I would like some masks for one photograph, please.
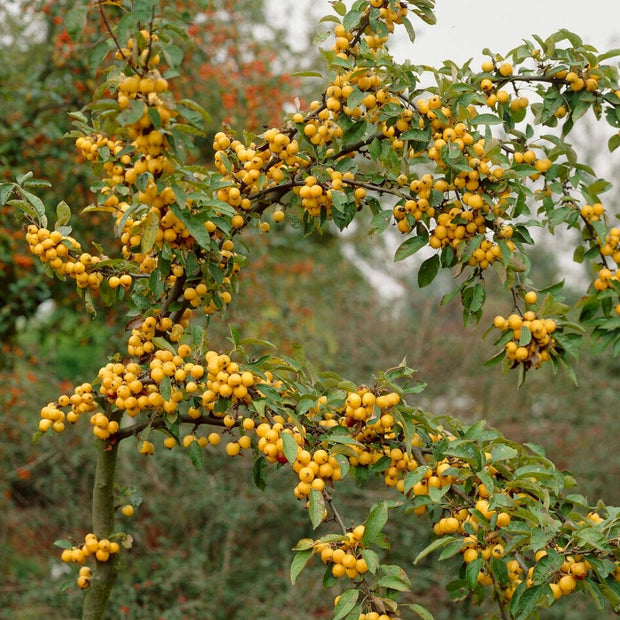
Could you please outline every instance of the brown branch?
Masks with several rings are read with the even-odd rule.
[[[109,23],[105,14],[105,11],[103,7],[104,3],[103,2],[99,4],[100,15],[103,22],[108,33],[114,42],[118,50],[122,55],[124,60],[129,60],[125,56],[117,38],[112,28]]]
[[[166,423],[163,418],[158,413],[157,417],[152,418],[144,422],[137,423],[130,426],[124,427],[111,437],[115,444],[128,437],[136,435],[148,427],[157,429],[166,427]],[[178,416],[182,423],[194,424],[194,426],[206,425],[217,426],[224,426],[223,418],[217,417],[210,415],[203,415],[198,418],[193,418],[187,415]]]
[[[335,506],[333,501],[333,497],[328,493],[324,493],[324,496],[336,521],[346,536],[347,528],[343,520]]]

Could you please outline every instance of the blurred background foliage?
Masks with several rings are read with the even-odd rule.
[[[498,282],[489,281],[489,302],[480,325],[464,329],[458,301],[441,307],[441,296],[452,287],[447,278],[422,291],[416,286],[413,268],[391,269],[391,248],[359,226],[343,237],[329,234],[305,238],[284,223],[272,226],[271,234],[245,238],[251,260],[242,273],[240,289],[225,318],[245,336],[269,340],[285,353],[305,356],[320,370],[330,369],[357,382],[372,382],[374,370],[397,365],[405,355],[427,387],[415,404],[434,413],[455,415],[469,422],[484,418],[512,439],[542,445],[560,468],[574,472],[580,493],[614,504],[620,502],[617,444],[620,422],[617,413],[618,359],[584,355],[577,365],[578,387],[547,369],[532,373],[523,389],[517,391],[514,377],[481,366],[495,351],[482,333],[494,315],[508,311]],[[0,213],[0,334],[3,340],[0,386],[0,594],[2,619],[79,618],[82,594],[68,587],[72,580],[51,541],[89,528],[91,482],[91,434],[79,429],[32,444],[40,407],[74,384],[93,378],[102,361],[123,346],[117,316],[102,313],[93,321],[63,284],[44,280],[29,256],[11,213]],[[228,458],[216,447],[198,472],[180,450],[145,459],[131,446],[123,446],[121,478],[134,480],[134,489],[119,488],[119,503],[129,496],[144,498],[135,515],[121,524],[136,540],[123,569],[109,617],[136,620],[297,618],[301,608],[307,618],[331,617],[331,597],[321,595],[323,569],[315,563],[293,588],[288,577],[291,547],[310,531],[303,506],[294,499],[290,471],[283,469],[271,476],[265,492],[253,486],[250,461]],[[45,198],[51,208],[64,199],[77,211],[89,203],[89,171],[62,136],[69,127],[67,113],[86,104],[96,81],[87,59],[99,35],[95,21],[78,37],[69,37],[71,3],[33,1],[4,4],[0,9],[0,84],[0,177],[8,179],[29,170],[53,183]],[[252,130],[273,124],[298,95],[311,97],[289,73],[303,61],[286,46],[286,38],[266,20],[264,3],[256,0],[205,2],[176,3],[188,14],[187,36],[194,41],[184,66],[193,68],[177,80],[180,93],[199,101],[212,115],[214,133],[222,122]],[[416,600],[432,610],[437,620],[481,618],[485,608],[452,607],[431,556],[412,571]],[[389,526],[396,542],[389,552],[396,562],[411,561],[430,539],[429,520],[396,515]],[[543,246],[534,254],[535,279],[550,284],[563,278],[564,259]],[[347,518],[360,519],[369,497],[386,497],[381,481],[359,490],[350,480],[346,494]],[[540,615],[551,620],[602,617],[576,595]],[[105,222],[91,217],[75,223],[82,238],[100,241]],[[227,349],[227,328],[220,318],[209,345]],[[208,139],[194,155],[202,159],[210,157]]]

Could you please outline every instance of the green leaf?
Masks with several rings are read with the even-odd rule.
[[[524,620],[528,619],[537,607],[541,598],[549,588],[546,584],[527,587],[527,583],[523,582],[516,589],[510,604],[510,611],[515,620]]]
[[[205,249],[209,249],[211,245],[211,238],[205,226],[205,222],[209,220],[209,215],[203,212],[191,214],[185,209],[181,208],[176,202],[169,206],[172,211],[185,225],[198,244]],[[174,188],[176,193],[176,188]]]
[[[200,469],[203,465],[204,460],[204,456],[203,451],[197,441],[192,441],[186,449],[191,462],[196,469]]]
[[[14,183],[2,183],[0,186],[0,207],[5,205],[6,202],[14,187]]]
[[[410,21],[405,17],[406,18],[402,18],[402,22],[407,32],[409,39],[411,43],[415,42],[416,34],[415,36],[415,31]]]
[[[157,336],[152,339],[153,344],[157,347],[168,351],[176,355],[176,350],[171,343],[161,336]]]
[[[465,571],[465,579],[470,590],[474,590],[478,582],[478,576],[484,564],[484,559],[480,556],[473,560],[472,562],[468,563]]]
[[[620,48],[614,48],[612,49],[607,51],[600,55],[599,55],[598,59],[599,63],[603,62],[603,61],[613,57],[618,56],[620,55]]]
[[[521,330],[519,342],[519,346],[526,346],[530,344],[532,337],[531,331],[528,326],[525,325],[521,327]]]
[[[325,512],[325,500],[322,492],[311,488],[309,500],[309,514],[312,525],[315,530],[323,520]]]
[[[379,578],[377,582],[377,586],[386,588],[402,592],[406,592],[410,590],[410,584],[406,581],[395,575],[386,575]]]
[[[129,106],[117,115],[117,122],[121,125],[128,126],[138,122],[145,112],[147,107],[143,100],[136,99],[131,99],[129,102]]]
[[[552,549],[547,549],[547,555],[543,556],[536,564],[532,575],[532,579],[535,584],[548,583],[551,579],[552,575],[561,567],[564,562],[564,557],[556,551]]]
[[[266,488],[266,476],[265,474],[267,466],[267,459],[263,456],[261,456],[254,462],[252,474],[253,478],[253,482],[258,489],[263,490]],[[255,407],[259,401],[254,400]],[[264,405],[264,402],[261,403]],[[256,407],[257,409],[260,407]]]
[[[455,538],[451,536],[443,536],[433,541],[428,545],[421,551],[416,556],[413,563],[416,564],[422,559],[430,554],[436,550],[441,548],[455,541]]]
[[[364,98],[366,97],[367,93],[361,90],[357,87],[353,87],[352,91],[349,95],[347,99],[347,106],[352,109],[360,105]]]
[[[170,400],[171,396],[171,384],[169,376],[165,376],[162,380],[159,385],[159,390],[162,396],[166,401]]]
[[[42,221],[45,216],[45,207],[43,203],[39,197],[32,193],[20,187],[20,193],[25,200],[34,207],[39,216]]]
[[[430,135],[427,131],[419,129],[409,129],[401,134],[400,138],[403,140],[410,140],[418,142],[422,142],[427,143],[430,139]]]
[[[351,31],[358,25],[364,14],[361,10],[350,10],[343,18],[343,25],[347,31]]]
[[[597,585],[602,594],[616,609],[620,608],[620,593],[618,590],[618,583],[611,580],[608,582],[605,581],[597,583]]]
[[[315,77],[322,78],[324,77],[322,73],[315,71],[301,71],[299,72],[295,72],[291,74],[291,77]]]
[[[56,546],[62,549],[72,549],[73,547],[71,541],[64,539],[59,539],[53,542],[54,546]]]
[[[165,284],[160,271],[156,269],[151,274],[148,281],[149,283],[149,287],[155,299],[159,299],[162,295],[164,291]]]
[[[388,519],[388,510],[387,503],[385,501],[374,506],[371,510],[365,525],[365,531],[362,539],[362,543],[364,546],[368,546],[377,540],[379,534],[385,525]]]
[[[491,449],[491,461],[496,462],[513,458],[518,456],[518,451],[514,448],[502,443],[494,445]]]
[[[419,234],[406,240],[397,248],[394,257],[394,262],[400,261],[414,254],[427,245],[428,241],[428,235]]]
[[[206,137],[206,133],[201,129],[193,125],[177,123],[172,128],[172,134],[181,133],[194,136],[202,137]]]
[[[378,554],[374,551],[370,549],[362,549],[361,554],[366,562],[368,569],[371,574],[376,574],[379,564],[379,559]]]
[[[298,452],[298,445],[291,433],[285,432],[280,435],[282,439],[283,445],[283,451],[286,457],[288,462],[292,464],[296,460]]]
[[[150,209],[144,222],[141,234],[141,251],[144,253],[148,253],[153,247],[155,243],[159,229],[159,217],[158,212],[154,209]]]
[[[182,48],[178,46],[172,45],[166,45],[162,50],[165,58],[174,71],[173,73],[167,72],[164,74],[164,78],[172,75],[176,75],[176,71],[180,65],[182,61],[184,56],[184,52]]]
[[[440,555],[439,558],[440,561],[454,556],[458,554],[462,550],[463,546],[462,540],[457,539],[450,544],[445,546]]]
[[[314,548],[315,543],[314,539],[308,538],[301,538],[292,550],[295,551],[299,551],[306,550]]]
[[[355,589],[349,589],[340,594],[339,598],[334,610],[334,614],[332,620],[340,620],[349,614],[355,606],[359,596],[359,590]]]
[[[610,152],[611,152],[615,151],[619,146],[620,148],[620,134],[616,134],[612,136],[611,136],[608,141],[608,147]]]
[[[440,259],[438,253],[421,263],[418,273],[418,284],[420,288],[428,286],[435,278],[438,272],[440,265]]]
[[[423,620],[434,620],[433,615],[424,607],[418,604],[402,604],[398,607],[405,607],[410,609],[418,615]]]
[[[206,124],[211,124],[212,122],[211,116],[209,114],[205,109],[196,102],[190,99],[183,99],[177,103],[182,106],[197,113],[203,119]]]
[[[502,120],[494,114],[484,113],[485,114],[480,114],[472,118],[470,122],[473,125],[481,124],[488,125],[493,125],[502,124]]]
[[[57,230],[61,227],[65,226],[69,223],[71,216],[71,211],[65,200],[58,203],[56,210],[56,217],[55,229]]]
[[[605,602],[604,597],[596,582],[592,579],[586,578],[581,582],[584,589],[589,593],[593,600],[599,612],[604,612]]]
[[[294,585],[298,576],[307,564],[311,558],[314,552],[313,549],[306,549],[296,553],[291,563],[290,570],[290,579],[292,584]]]

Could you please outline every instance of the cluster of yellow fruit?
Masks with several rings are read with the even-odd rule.
[[[217,198],[235,209],[235,214],[231,216],[232,229],[241,229],[247,222],[247,214],[251,206],[250,196],[262,190],[274,187],[293,175],[301,168],[309,165],[309,160],[299,156],[299,143],[286,133],[276,129],[269,129],[263,134],[264,144],[258,145],[252,142],[248,145],[243,144],[240,140],[232,139],[224,132],[219,132],[214,136],[213,147],[215,151],[214,160],[216,169],[231,182],[230,186],[218,189],[216,194]],[[269,222],[264,221],[258,226],[265,232],[269,231]],[[207,221],[207,230],[211,226],[215,231],[215,225]]]
[[[444,460],[432,466],[426,466],[422,478],[409,487],[400,483],[394,486],[409,498],[428,496],[430,488],[441,489],[459,481],[446,471],[459,465]],[[418,503],[413,511],[417,515],[424,515],[427,511],[427,507],[426,503]],[[442,522],[441,528],[445,527],[446,523]],[[459,516],[464,516],[461,512]],[[417,469],[415,466],[411,469]],[[460,465],[465,466],[462,462]]]
[[[477,548],[474,544],[469,544],[462,549],[464,563],[468,564],[476,560],[480,557],[484,559],[485,563],[481,567],[477,576],[477,582],[483,586],[490,586],[494,584],[490,567],[489,560],[493,559],[497,560],[503,557],[504,553],[504,546],[500,543],[490,543]],[[523,569],[517,560],[512,559],[505,562],[507,581],[506,583],[502,583],[499,587],[507,600],[511,599],[517,586],[522,582]]]
[[[99,134],[78,137],[75,144],[89,161],[101,161],[104,173],[103,186],[100,191],[101,208],[116,213],[116,225],[121,231],[122,252],[125,259],[135,261],[143,273],[151,273],[157,265],[154,247],[161,248],[164,243],[173,248],[190,248],[195,241],[184,224],[169,208],[177,199],[172,188],[158,180],[174,171],[174,165],[168,155],[168,127],[177,114],[167,93],[168,83],[155,68],[160,59],[158,54],[152,52],[152,45],[157,42],[157,36],[143,29],[135,44],[130,40],[130,47],[117,54],[120,59],[125,59],[133,69],[132,74],[120,76],[117,83],[117,100],[120,111],[131,111],[132,121],[125,126],[127,138],[111,140]],[[126,276],[111,275],[109,280],[110,286],[129,288],[133,282]],[[138,209],[127,200],[135,194],[140,205]]]
[[[573,67],[569,70],[562,70],[553,74],[553,78],[560,80],[566,83],[572,91],[577,92],[584,89],[590,92],[595,92],[598,88],[600,77],[596,72],[597,67],[590,68],[588,64],[586,67]]]
[[[506,357],[516,365],[523,364],[528,368],[533,366],[539,368],[544,362],[549,360],[556,343],[552,335],[558,327],[556,321],[550,318],[537,318],[536,313],[530,310],[521,315],[514,313],[507,317],[496,316],[493,323],[495,327],[503,332],[512,332],[512,338],[505,345]],[[528,330],[525,338],[524,327]]]
[[[299,449],[303,444],[303,439],[298,431],[284,426],[286,420],[281,416],[278,415],[274,417],[273,422],[263,422],[257,426],[256,433],[259,439],[257,444],[258,450],[264,454],[268,462],[273,463],[277,462],[282,464],[288,462],[284,450],[284,441],[282,438],[282,432],[290,433],[293,437]]]
[[[394,31],[394,24],[401,24],[404,17],[406,17],[408,12],[406,4],[402,2],[399,3],[397,12],[391,8],[389,0],[370,0],[370,7],[379,9],[379,18],[384,21],[390,33]]]
[[[79,288],[97,290],[104,278],[102,274],[94,270],[101,259],[88,253],[82,252],[80,244],[72,237],[63,235],[59,230],[50,231],[45,228],[40,228],[32,224],[27,228],[26,239],[31,253],[39,258],[42,263],[49,264],[54,271],[61,276],[68,276],[74,280]]]
[[[591,205],[587,204],[583,205],[580,210],[580,214],[586,221],[590,223],[594,222],[599,221],[604,217],[605,211],[604,206],[600,203],[595,203]]]
[[[596,278],[593,283],[594,288],[599,292],[611,287],[613,283],[619,280],[617,271],[613,271],[605,267],[600,269],[598,273]]]
[[[74,546],[70,549],[64,549],[61,554],[61,559],[63,562],[70,563],[84,564],[91,555],[99,562],[107,562],[112,554],[119,553],[120,545],[115,541],[111,541],[108,539],[99,539],[92,533],[87,533],[84,542],[81,546]]]
[[[119,431],[120,427],[119,423],[115,420],[111,420],[104,414],[100,412],[96,412],[90,419],[90,422],[93,427],[93,433],[98,439],[107,440],[112,435],[113,435]]]
[[[50,402],[42,408],[40,413],[41,419],[38,426],[40,432],[46,432],[51,429],[55,432],[60,433],[65,430],[65,421],[73,424],[77,422],[81,414],[92,412],[96,410],[98,406],[95,400],[92,384],[88,383],[84,383],[74,388],[74,393],[70,396],[64,394],[60,396],[56,402]],[[61,409],[70,407],[70,411],[66,413]]]
[[[562,596],[569,594],[575,590],[577,582],[586,578],[588,571],[592,569],[590,562],[578,555],[576,556],[569,555],[565,557],[564,563],[560,567],[556,575],[556,581],[549,584],[556,600]],[[528,573],[530,580],[532,575]]]
[[[146,195],[140,197],[141,204],[151,204],[148,212],[135,219],[124,215],[130,208],[129,203],[123,202],[118,204],[116,222],[119,227],[123,223],[121,235],[122,251],[124,259],[136,261],[142,273],[151,273],[157,264],[152,251],[153,245],[160,249],[165,242],[172,248],[186,248],[193,245],[194,240],[185,225],[167,206],[175,202],[176,198],[171,188],[167,187],[158,195],[160,200],[164,202],[164,207],[156,206],[151,203],[159,198],[148,188],[144,191]],[[153,222],[156,226],[155,235],[151,233]],[[146,249],[143,244],[150,247]]]
[[[207,372],[206,389],[202,394],[202,406],[213,413],[217,399],[230,399],[233,404],[242,403],[249,404],[252,399],[251,389],[255,384],[264,381],[249,371],[240,371],[238,363],[231,360],[227,354],[219,354],[215,351],[211,350],[205,354],[206,368]]]
[[[395,430],[396,421],[390,410],[400,402],[400,394],[393,392],[376,395],[366,386],[360,386],[356,392],[349,392],[345,400],[345,415],[340,417],[339,423],[344,426],[353,427],[353,437],[361,443],[371,443],[379,438],[392,440],[395,436]]]
[[[483,72],[496,74],[481,79],[480,83],[480,87],[486,97],[486,105],[494,109],[497,104],[504,105],[508,105],[514,113],[529,106],[529,100],[525,97],[513,97],[506,91],[500,88],[507,81],[501,78],[509,78],[513,73],[513,68],[510,62],[503,62],[497,65],[491,60],[487,60],[482,63],[481,68]],[[498,82],[499,86],[494,82]]]
[[[371,391],[369,387],[365,386],[360,386],[356,392],[348,392],[345,401],[345,416],[351,418],[355,421],[370,422],[369,427],[379,431],[379,427],[391,432],[394,421],[393,418],[381,418],[385,411],[399,404],[400,400],[400,395],[395,392],[384,393],[377,395]],[[375,420],[375,407],[379,409],[380,416]],[[352,426],[351,420],[345,418],[344,423],[348,426]]]
[[[381,107],[385,104],[390,103],[402,105],[400,101],[387,90],[382,88],[383,79],[375,70],[361,67],[345,71],[335,76],[326,88],[324,104],[314,100],[310,106],[311,114],[305,119],[296,116],[292,118],[297,123],[305,122],[304,134],[315,147],[331,142],[331,137],[341,137],[341,133],[334,135],[328,130],[331,126],[327,121],[336,121],[342,113],[356,121],[363,118],[370,122],[375,123],[379,117]],[[364,94],[363,98],[358,102],[349,101],[350,97],[356,92],[356,88]],[[342,27],[336,26],[336,32]],[[401,129],[407,130],[408,126]]]
[[[400,616],[384,613],[380,613],[376,611],[372,611],[364,613],[360,613],[357,620],[399,620]]]
[[[606,236],[605,241],[601,246],[600,252],[604,256],[610,256],[617,265],[620,265],[620,228],[616,227],[612,227]]]
[[[361,552],[363,548],[361,542],[365,532],[365,525],[358,525],[342,538],[332,542],[320,542],[314,545],[314,552],[319,554],[321,561],[325,564],[331,567],[333,576],[337,578],[346,577],[353,579],[368,572],[368,566]]]
[[[211,260],[217,261],[217,266],[226,274],[217,281],[195,280],[196,275],[184,283],[183,297],[192,310],[200,308],[207,316],[212,314],[232,301],[232,277],[238,273],[240,268],[235,259],[237,255],[233,250],[234,244],[232,240],[219,238],[220,244],[219,249],[211,254]],[[174,286],[177,281],[185,275],[185,269],[182,264],[174,263],[166,280],[166,284],[170,287]],[[221,237],[215,224],[208,220],[205,225],[209,233],[213,233],[214,238]],[[181,323],[186,326],[186,319],[192,314],[189,308],[184,314]],[[184,233],[183,238],[192,239]]]
[[[173,324],[169,317],[162,317],[158,320],[153,317],[147,317],[139,327],[133,330],[129,340],[130,355],[136,356],[138,352],[150,355],[148,370],[136,362],[112,362],[100,369],[98,376],[101,383],[100,393],[119,410],[133,417],[145,410],[173,413],[177,410],[179,402],[187,396],[198,395],[199,389],[205,389],[202,384],[197,383],[205,373],[205,367],[187,360],[193,352],[188,344],[177,344],[176,353],[168,349],[156,348],[153,339],[157,333],[164,333],[173,342],[179,342],[186,319],[181,319],[181,323]],[[166,376],[170,382],[170,393],[166,399],[160,388]],[[195,407],[190,407],[187,414],[196,418],[200,416],[200,410]]]
[[[420,115],[419,128],[429,127],[433,129],[432,140],[426,152],[429,157],[440,165],[443,165],[442,150],[444,146],[455,145],[466,158],[471,171],[461,169],[453,182],[457,189],[465,189],[470,192],[493,194],[493,185],[504,178],[505,171],[500,165],[494,164],[486,154],[488,145],[484,137],[476,137],[475,132],[471,133],[465,119],[456,121],[451,108],[443,103],[439,96],[434,95],[429,98],[419,98],[415,104]],[[546,158],[538,158],[535,152],[525,146],[513,153],[514,163],[527,163],[534,166],[538,173],[546,172],[552,163]],[[469,105],[468,110],[471,119],[478,114],[475,105]],[[523,97],[516,100],[523,104]],[[535,173],[531,178],[538,178]]]
[[[414,458],[400,448],[395,447],[384,446],[384,454],[390,458],[390,462],[384,473],[384,481],[387,487],[395,487],[399,492],[404,493],[405,488],[404,481],[404,476],[410,471],[417,469],[418,464]],[[359,456],[360,465],[365,460],[366,452],[362,452]],[[413,440],[414,445],[418,443],[417,438]]]
[[[312,489],[322,492],[325,488],[326,484],[330,484],[341,479],[342,475],[341,467],[336,458],[321,447],[313,452],[302,448],[303,444],[303,438],[299,433],[293,432],[293,435],[298,443],[298,453],[296,458],[292,465],[293,470],[298,474],[299,482],[295,488],[294,493],[297,499],[303,499],[308,497]]]
[[[230,178],[233,183],[230,187],[218,190],[217,197],[242,212],[247,211],[249,204],[248,198],[240,194],[239,187],[246,187],[249,194],[279,183],[289,174],[289,168],[294,170],[309,164],[308,160],[299,156],[299,143],[278,129],[269,129],[263,135],[266,145],[260,146],[252,142],[245,146],[241,141],[231,138],[224,132],[217,132],[213,142],[215,167],[222,174]],[[262,171],[266,179],[258,181]]]
[[[92,575],[92,570],[87,566],[81,566],[78,575],[77,584],[80,589],[85,589],[90,586],[90,582]]]
[[[330,176],[330,180],[322,185],[315,176],[311,175],[305,176],[303,185],[296,186],[293,191],[301,198],[301,206],[311,217],[319,217],[323,211],[329,217],[332,211],[333,198],[332,193],[335,190],[341,191],[348,186],[347,181],[352,181],[354,178],[354,174],[350,172],[343,173],[335,170],[331,167],[326,170]],[[366,195],[366,190],[358,186],[354,191],[354,196],[355,200],[358,205]]]

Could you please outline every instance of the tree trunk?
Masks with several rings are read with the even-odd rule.
[[[118,449],[118,442],[108,443],[97,439],[97,460],[93,492],[92,515],[93,532],[99,539],[108,538],[114,533],[115,525],[114,491]],[[107,602],[119,572],[119,553],[110,554],[108,562],[98,562],[85,597],[82,616],[82,620],[103,620]]]

